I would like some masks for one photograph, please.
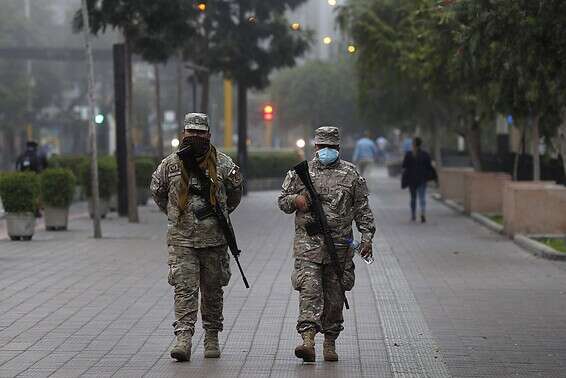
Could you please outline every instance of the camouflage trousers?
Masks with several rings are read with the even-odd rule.
[[[310,329],[333,336],[338,336],[343,329],[343,318],[344,294],[341,290],[338,278],[332,265],[328,264],[321,264],[304,260],[295,260],[295,267],[292,276],[292,283],[295,290],[299,291],[299,316],[296,330],[301,333]],[[348,258],[344,267],[344,277],[343,281],[344,289],[348,291],[353,288],[355,279],[353,259]]]
[[[211,248],[193,248],[174,246],[169,246],[169,266],[168,283],[174,287],[175,315],[176,320],[173,324],[175,334],[182,331],[187,331],[194,335],[194,326],[197,320],[199,289],[202,295],[201,302],[201,316],[204,330],[223,331],[223,286],[227,285],[231,277],[229,257],[226,246],[222,246]]]

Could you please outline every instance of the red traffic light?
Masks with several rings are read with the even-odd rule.
[[[274,109],[272,105],[268,104],[269,105],[265,105],[263,109],[263,117],[264,121],[273,121],[274,117]]]

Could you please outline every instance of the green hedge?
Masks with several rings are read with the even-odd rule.
[[[50,207],[63,208],[68,208],[71,204],[73,200],[76,183],[76,179],[71,170],[62,168],[50,168],[41,173],[40,178],[40,188],[42,203]]]
[[[136,183],[137,188],[149,188],[151,181],[152,175],[157,166],[154,159],[150,157],[139,157],[135,159]]]
[[[63,168],[71,170],[76,179],[77,178],[80,177],[81,171],[81,167],[90,159],[86,156],[64,155],[50,157],[49,162],[49,168]]]
[[[108,156],[106,157],[99,158],[98,163],[99,185],[100,197],[104,199],[109,200],[111,196],[117,192],[117,184],[118,180],[117,173],[117,165],[115,159],[112,157]],[[87,197],[91,197],[91,177],[90,163],[88,161],[82,164],[80,171],[81,184]]]
[[[11,173],[4,173],[0,175],[0,195],[5,211],[9,213],[35,212],[37,207],[40,192],[39,183],[39,177],[36,173],[30,172],[13,172]]]
[[[250,150],[248,154],[248,159],[249,163],[248,170],[248,179],[261,178],[283,178],[290,169],[303,160],[304,160],[299,151],[294,149],[271,149],[259,150]],[[223,151],[235,161],[237,161],[237,152],[233,149]]]

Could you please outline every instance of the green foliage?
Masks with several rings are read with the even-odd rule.
[[[81,174],[81,167],[89,160],[87,156],[60,155],[58,155],[50,158],[48,163],[50,167],[59,168],[69,169],[77,179]]]
[[[71,170],[60,168],[51,168],[42,172],[40,176],[40,188],[42,203],[50,207],[63,208],[67,208],[71,205],[75,190],[76,180]]]
[[[6,212],[11,213],[34,212],[36,211],[39,195],[39,178],[37,174],[29,172],[15,172],[11,173],[4,173],[0,175],[0,197]]]
[[[307,31],[291,31],[290,23],[286,16],[286,12],[306,2],[306,0],[210,0],[208,4],[205,21],[204,36],[207,42],[206,53],[209,58],[205,63],[212,72],[222,72],[233,79],[249,88],[261,89],[268,85],[270,73],[275,69],[293,66],[297,57],[302,55],[308,48],[311,33]]]
[[[273,150],[251,150],[249,153],[249,165],[248,178],[254,179],[267,178],[284,177],[288,170],[303,160],[301,155],[298,150],[290,149],[283,149]],[[232,159],[236,160],[236,151],[232,149],[225,151]]]
[[[281,71],[276,75],[270,88],[271,96],[278,110],[280,121],[287,128],[306,124],[313,127],[323,124],[334,124],[347,127],[351,130],[364,128],[365,123],[357,105],[357,81],[351,78],[355,77],[353,64],[349,61],[343,60],[336,63],[314,61],[308,62],[298,67]]]
[[[117,192],[117,184],[118,180],[117,173],[117,165],[114,157],[106,157],[99,158],[98,164],[99,193],[101,198],[109,200],[111,196]],[[81,165],[81,183],[88,198],[92,195],[91,184],[91,175],[90,162],[87,161]]]
[[[435,0],[350,0],[346,6],[340,8],[338,19],[342,28],[351,34],[358,48],[357,70],[362,107],[375,117],[400,128],[410,124],[412,129],[418,124],[423,128],[431,127],[435,122],[445,124],[456,118],[457,113],[466,112],[463,92],[457,76],[453,75],[453,58],[458,46],[452,34],[457,25],[451,12]]]
[[[153,63],[164,62],[176,52],[196,31],[199,13],[192,1],[175,0],[87,0],[87,6],[89,11],[91,31],[95,34],[104,33],[108,28],[117,29],[125,35],[133,51],[141,55],[146,60]],[[73,22],[74,29],[77,31],[82,29],[83,25],[81,10],[77,10]]]
[[[152,175],[157,166],[153,158],[146,157],[138,157],[135,161],[136,183],[137,188],[144,188],[146,189],[150,187]]]

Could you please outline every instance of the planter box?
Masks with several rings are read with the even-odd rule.
[[[47,231],[60,231],[67,230],[68,226],[68,222],[69,208],[63,208],[45,207],[44,213],[45,221],[45,226]]]
[[[36,220],[35,214],[31,213],[6,213],[5,220],[6,218],[7,232],[11,240],[23,240],[28,241],[32,239],[34,233]]]
[[[550,182],[509,182],[504,185],[503,206],[504,230],[505,234],[512,236],[516,234],[566,234],[566,187],[557,185]]]
[[[479,213],[492,213],[501,214],[503,206],[503,193],[504,185],[512,179],[510,175],[504,173],[488,172],[469,172],[464,177],[465,185],[464,200],[464,208],[466,213],[470,214],[474,212]]]
[[[440,193],[443,199],[449,199],[459,203],[463,203],[465,199],[466,187],[466,175],[474,172],[472,168],[442,168],[438,170],[439,180],[439,187]]]
[[[109,211],[109,200],[100,198],[99,207],[100,205],[100,216],[101,218],[105,218]],[[93,218],[93,206],[92,199],[89,198],[88,203],[88,208],[90,217]]]

